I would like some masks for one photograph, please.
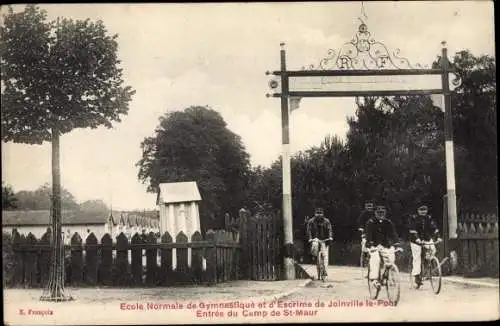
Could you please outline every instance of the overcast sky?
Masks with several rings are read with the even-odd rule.
[[[144,137],[151,136],[161,114],[193,105],[208,105],[220,112],[231,130],[240,135],[254,165],[268,165],[279,156],[281,147],[280,106],[278,99],[266,98],[269,76],[265,76],[265,70],[279,70],[279,43],[287,43],[287,69],[300,69],[303,65],[318,64],[330,48],[337,49],[354,36],[361,16],[361,2],[318,3],[228,4],[110,4],[43,5],[51,19],[60,16],[82,19],[102,19],[109,32],[119,34],[119,54],[127,83],[136,90],[128,115],[112,129],[75,130],[61,138],[61,158],[62,184],[80,201],[100,198],[120,209],[155,208],[155,195],[146,193],[145,188],[138,180],[136,163],[141,157],[140,144]],[[398,48],[413,63],[430,64],[441,51],[441,41],[446,40],[450,56],[461,49],[470,49],[475,55],[494,54],[494,22],[492,1],[464,2],[437,1],[433,2],[365,2],[364,7],[371,36],[382,42],[391,50]],[[347,128],[346,117],[355,114],[354,99],[303,99],[299,110],[294,111],[291,117],[291,146],[293,152],[318,144],[328,134],[335,134],[344,139]],[[15,191],[35,189],[45,182],[51,182],[51,165],[50,145],[31,146],[15,144],[2,144],[2,179],[13,186]]]

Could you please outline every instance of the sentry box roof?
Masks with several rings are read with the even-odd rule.
[[[174,203],[190,202],[201,201],[202,199],[198,188],[196,182],[192,181],[189,182],[163,183],[159,185],[159,190],[157,198],[157,205],[171,204]]]

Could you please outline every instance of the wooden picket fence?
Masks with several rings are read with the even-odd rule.
[[[498,277],[499,273],[499,254],[498,231],[498,216],[495,214],[484,214],[466,213],[460,215],[458,219],[457,232],[459,242],[458,245],[458,254],[459,272],[466,276],[485,276]]]
[[[243,273],[242,278],[256,280],[265,280],[269,281],[282,279],[282,226],[282,220],[279,213],[264,212],[255,214],[251,217],[247,211],[241,211],[239,217],[242,265],[242,269]]]
[[[71,239],[71,244],[65,246],[65,261],[66,283],[76,286],[164,286],[182,284],[210,284],[238,279],[240,259],[240,247],[233,234],[223,230],[209,230],[204,237],[198,232],[193,234],[189,243],[186,234],[181,232],[177,235],[174,243],[170,233],[165,233],[160,239],[151,232],[143,238],[137,233],[129,240],[122,232],[114,241],[109,234],[105,234],[99,243],[93,232],[83,242],[79,234],[75,233]],[[14,231],[12,243],[14,262],[12,282],[9,286],[34,287],[42,287],[47,284],[52,253],[51,244],[51,236],[48,232],[38,240],[30,233],[26,237]]]

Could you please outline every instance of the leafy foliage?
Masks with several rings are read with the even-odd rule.
[[[15,195],[18,199],[18,204],[16,209],[23,210],[47,210],[51,209],[52,201],[52,187],[47,183],[46,183],[33,191],[27,191],[25,190],[17,192]],[[61,192],[61,203],[63,209],[78,209],[79,206],[74,197],[68,190],[63,188]]]
[[[486,55],[477,57],[466,51],[459,51],[454,58],[454,62],[462,79],[462,83],[452,97],[454,137],[456,143],[461,149],[462,160],[458,161],[457,172],[457,189],[461,189],[462,195],[462,204],[469,208],[480,205],[487,206],[489,210],[496,209],[497,197],[497,126],[496,91],[496,64],[494,58]]]
[[[141,160],[137,163],[139,170],[138,176],[140,180],[148,184],[148,191],[156,192],[160,183],[169,182],[197,181],[203,200],[201,204],[201,221],[203,229],[223,227],[225,211],[236,215],[246,197],[246,187],[249,175],[249,156],[246,152],[239,136],[228,129],[225,122],[219,113],[209,108],[194,106],[184,110],[171,112],[162,117],[153,137],[145,138],[141,144],[141,148],[143,152]]]
[[[15,257],[13,249],[13,239],[12,234],[3,231],[2,236],[2,244],[3,278],[3,287],[11,285],[13,280],[15,276]]]
[[[110,210],[109,209],[105,202],[99,199],[95,199],[97,200],[89,200],[82,202],[79,206],[80,209],[85,211],[92,212],[107,212]]]
[[[129,86],[123,87],[122,70],[116,66],[121,62],[117,58],[117,35],[109,36],[101,20],[93,23],[89,19],[82,21],[62,18],[55,21],[46,22],[46,12],[35,5],[27,5],[24,11],[16,13],[10,8],[0,29],[2,36],[0,47],[1,51],[2,89],[2,140],[32,144],[40,144],[51,139],[51,129],[56,128],[62,135],[76,128],[96,128],[101,125],[110,128],[113,121],[120,122],[120,116],[128,113],[128,104],[134,92]]]
[[[23,190],[14,193],[12,187],[8,185],[4,185],[2,188],[3,194],[3,208],[7,210],[47,210],[51,209],[52,187],[47,183],[46,183],[34,190]],[[89,212],[108,212],[109,208],[103,200],[98,199],[88,200],[78,204],[73,194],[66,189],[63,188],[61,192],[62,209],[73,210],[81,210]]]
[[[18,200],[14,193],[12,186],[3,183],[2,181],[2,208],[5,209],[14,209],[18,207]]]

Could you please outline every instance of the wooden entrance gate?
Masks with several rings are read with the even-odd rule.
[[[282,279],[282,221],[280,213],[262,212],[251,216],[245,211],[240,211],[240,223],[242,259],[242,277],[246,279],[257,280],[277,280]]]
[[[471,214],[463,213],[459,215],[458,231],[458,246],[457,250],[458,258],[458,272],[467,277],[499,277],[499,264],[498,219],[497,214]]]

